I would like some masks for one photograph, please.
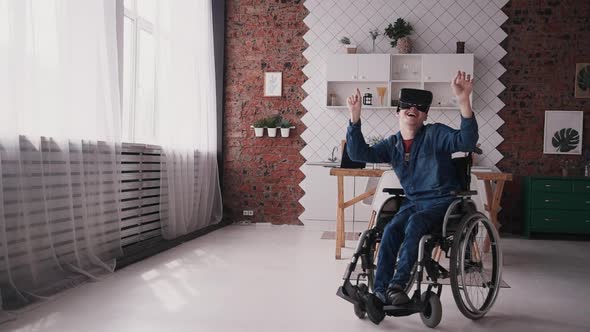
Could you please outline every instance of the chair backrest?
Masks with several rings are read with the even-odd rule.
[[[382,204],[391,196],[389,193],[383,192],[383,188],[402,188],[401,184],[397,176],[393,170],[389,170],[384,172],[380,178],[376,188],[376,191],[372,203],[372,210],[378,211]]]

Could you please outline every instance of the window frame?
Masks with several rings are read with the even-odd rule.
[[[120,60],[121,74],[121,123],[122,137],[128,137],[131,143],[150,143],[148,142],[138,142],[136,136],[137,97],[138,83],[138,73],[140,42],[139,33],[143,31],[149,34],[155,39],[154,30],[154,23],[139,15],[137,8],[137,0],[128,0],[132,8],[125,7],[125,1],[121,0],[121,5],[120,10],[122,11],[120,28],[121,44],[121,51],[122,55]],[[126,110],[127,105],[124,104],[125,84],[125,56],[124,52],[126,40],[125,39],[125,20],[130,19],[133,25],[132,40],[130,45],[131,55],[130,79],[131,79],[129,95],[129,108],[127,115]],[[154,67],[153,105],[154,105],[153,113],[152,128],[154,136],[156,130],[155,126],[156,110],[155,104],[156,92],[156,76]],[[127,123],[123,120],[127,117]]]

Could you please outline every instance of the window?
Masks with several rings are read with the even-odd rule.
[[[123,142],[151,143],[155,135],[155,52],[154,27],[154,20],[156,9],[156,0],[124,0],[123,45],[123,92],[122,119],[122,136]]]

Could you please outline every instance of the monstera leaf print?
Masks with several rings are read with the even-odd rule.
[[[552,143],[553,147],[555,147],[557,152],[568,152],[575,149],[578,145],[580,141],[580,137],[578,132],[574,129],[570,128],[563,128],[557,131],[556,131],[552,138]]]
[[[584,91],[590,91],[590,66],[586,66],[582,68],[581,69],[577,75],[577,82],[578,88]]]

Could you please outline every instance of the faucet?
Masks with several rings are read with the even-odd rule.
[[[338,146],[335,146],[332,151],[331,153],[331,157],[327,159],[331,162],[335,162],[339,159],[337,158],[339,157],[335,156],[335,152],[338,151]]]

